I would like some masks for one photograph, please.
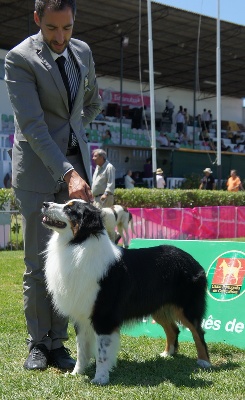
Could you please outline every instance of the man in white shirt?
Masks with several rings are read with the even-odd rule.
[[[163,170],[160,168],[159,167],[156,171],[156,180],[157,188],[162,188],[163,190],[166,184],[163,176]]]
[[[113,165],[107,160],[107,156],[104,150],[99,148],[94,150],[92,158],[96,165],[97,165],[93,175],[92,184],[92,192],[94,199],[98,206],[102,208],[107,207],[111,207],[114,203],[115,178],[115,169]]]
[[[159,136],[160,137],[155,138],[157,139],[155,140],[159,142],[161,147],[169,147],[170,145],[169,140],[166,134],[166,133],[161,132]]]
[[[134,187],[135,182],[132,178],[131,175],[132,177],[132,171],[130,170],[128,170],[126,175],[125,176],[124,180],[125,184],[125,189],[133,189]]]

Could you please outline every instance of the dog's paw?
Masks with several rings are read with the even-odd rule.
[[[204,369],[207,369],[211,367],[211,363],[207,361],[200,359],[199,360],[198,358],[197,363],[199,366],[200,367]]]
[[[167,351],[165,350],[164,352],[160,353],[160,357],[166,358],[174,355],[175,353],[175,347],[172,345],[170,345],[169,351]]]
[[[83,374],[84,370],[84,368],[80,368],[76,366],[75,367],[74,369],[71,373],[71,375],[82,374]]]
[[[91,383],[95,385],[105,386],[106,385],[109,383],[109,376],[102,376],[98,377],[93,377],[95,378],[91,380]]]

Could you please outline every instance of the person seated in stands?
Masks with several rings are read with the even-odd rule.
[[[180,146],[183,145],[185,145],[185,147],[188,143],[187,133],[186,132],[182,132],[180,135],[179,140]]]
[[[221,151],[227,151],[227,147],[224,143],[223,139],[221,139]]]
[[[104,109],[102,110],[101,111],[95,118],[95,120],[100,121],[104,121],[106,116],[106,113]]]
[[[199,138],[200,141],[208,142],[210,140],[209,137],[209,133],[207,129],[203,129],[200,133]]]
[[[210,150],[215,151],[217,150],[216,146],[216,142],[215,142],[210,138],[209,142],[208,142],[210,149]]]
[[[102,143],[105,145],[112,143],[112,139],[111,141],[112,136],[110,130],[107,129],[103,135],[102,136]]]
[[[159,136],[159,137],[156,138],[156,140],[158,143],[159,141],[160,147],[168,147],[170,146],[170,142],[168,137],[166,133],[165,132],[161,132]]]
[[[241,145],[242,141],[241,136],[241,132],[240,132],[236,131],[238,132],[233,132],[233,138],[231,139],[231,143],[236,144],[240,143]]]
[[[234,146],[233,151],[235,153],[242,153],[243,151],[242,147],[241,149],[241,144],[238,144]]]

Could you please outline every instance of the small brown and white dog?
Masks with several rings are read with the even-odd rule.
[[[176,321],[190,329],[196,345],[198,356],[198,365],[204,369],[211,366],[201,323],[205,313],[207,280],[204,268],[189,254],[175,246],[163,245],[154,247],[135,249],[125,249],[114,244],[110,239],[104,227],[100,210],[81,200],[71,200],[65,204],[45,202],[42,209],[44,225],[54,231],[48,243],[46,252],[45,273],[48,292],[52,295],[53,305],[63,316],[69,316],[76,326],[77,342],[77,361],[72,374],[83,373],[91,357],[96,357],[96,371],[93,383],[103,385],[108,384],[110,370],[115,366],[120,342],[120,329],[123,324],[140,319],[150,314],[157,323],[161,324],[166,334],[166,346],[161,356],[166,357],[177,352],[179,330]]]
[[[128,227],[130,226],[132,233],[135,234],[133,223],[133,219],[132,215],[127,208],[120,205],[114,205],[111,207],[106,207],[101,209],[101,213],[104,225],[110,238],[114,243],[118,243],[118,236],[115,230],[117,229],[119,236],[119,241],[122,237],[123,243],[123,247],[128,249],[129,243],[129,236]]]

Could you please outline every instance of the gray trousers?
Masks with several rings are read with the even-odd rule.
[[[62,346],[64,341],[68,339],[67,329],[68,323],[68,319],[61,316],[53,309],[51,299],[46,290],[43,267],[44,263],[44,257],[42,253],[52,232],[42,225],[41,207],[44,201],[63,203],[69,200],[67,187],[66,183],[58,184],[58,182],[54,193],[38,193],[14,188],[16,199],[21,211],[23,226],[24,250],[24,260],[26,268],[23,278],[24,298],[24,309],[27,326],[28,336],[27,343],[30,351],[36,344],[44,344],[49,350],[58,348]],[[83,178],[87,180],[82,161],[80,156],[75,156],[67,157],[76,170]]]

